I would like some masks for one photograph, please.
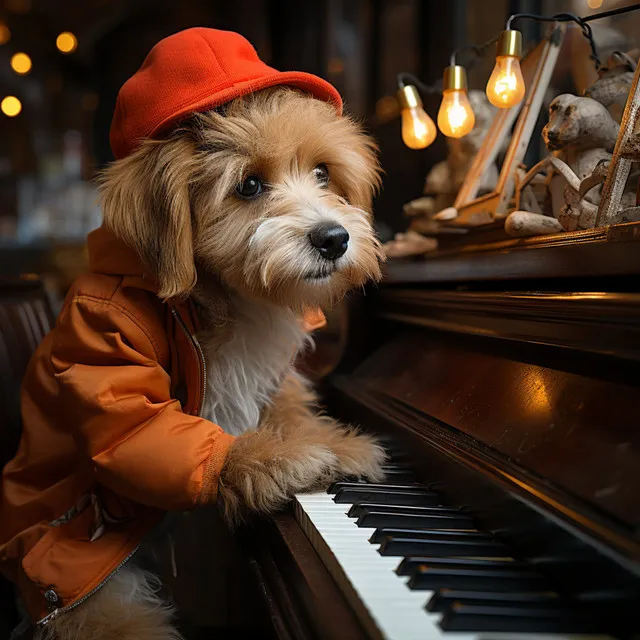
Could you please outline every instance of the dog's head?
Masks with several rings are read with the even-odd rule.
[[[188,295],[200,275],[214,274],[228,286],[245,295],[262,298],[297,309],[305,306],[326,304],[343,296],[348,290],[380,277],[381,250],[371,225],[370,207],[372,195],[379,184],[379,169],[374,144],[351,119],[337,115],[333,106],[291,89],[275,87],[233,101],[223,109],[194,115],[164,140],[145,140],[133,154],[113,163],[103,175],[101,188],[105,225],[134,249],[158,280],[160,297],[164,299]]]

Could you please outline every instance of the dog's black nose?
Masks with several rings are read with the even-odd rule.
[[[334,223],[323,223],[314,228],[309,235],[310,242],[318,251],[323,257],[329,260],[336,260],[345,254],[348,247],[349,235],[345,228]]]

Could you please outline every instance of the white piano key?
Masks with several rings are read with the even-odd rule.
[[[474,633],[444,632],[439,626],[440,614],[428,612],[423,608],[434,593],[429,591],[411,591],[407,586],[408,576],[399,576],[394,572],[402,558],[381,556],[378,552],[379,545],[369,543],[373,528],[358,528],[354,520],[346,515],[351,505],[334,503],[332,494],[323,493],[301,494],[295,497],[295,512],[299,523],[372,637],[388,640],[441,640],[448,638],[455,640],[613,640],[607,636],[542,634],[534,633]]]
[[[442,638],[442,632],[436,625],[437,617],[424,611],[424,605],[432,594],[428,592],[410,591],[406,586],[406,578],[401,578],[393,572],[401,559],[380,556],[377,551],[378,545],[369,544],[371,530],[357,527],[354,520],[347,516],[348,505],[336,504],[328,493],[297,496],[299,509],[321,538],[335,561],[329,568],[340,585],[344,585],[346,579],[364,607],[369,617],[382,637],[391,640],[428,640]],[[461,640],[473,637],[466,634],[456,634]]]

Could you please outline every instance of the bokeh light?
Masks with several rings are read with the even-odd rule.
[[[4,22],[0,20],[0,45],[4,45],[4,44],[8,43],[11,37],[11,33],[8,27]]]
[[[11,117],[15,117],[21,112],[22,108],[22,104],[18,98],[14,96],[6,96],[0,104],[0,109],[6,116]]]
[[[63,53],[67,54],[71,53],[77,49],[78,43],[77,39],[73,33],[69,32],[61,32],[57,37],[56,41],[56,45],[59,51]]]
[[[20,75],[24,75],[29,73],[32,67],[32,62],[30,57],[27,53],[20,52],[13,55],[10,62],[12,68],[16,73]]]

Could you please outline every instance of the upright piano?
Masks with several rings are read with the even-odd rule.
[[[390,455],[385,483],[376,486],[349,478],[317,493],[297,496],[290,511],[243,532],[243,547],[270,615],[272,636],[282,638],[429,640],[442,638],[495,640],[499,639],[640,638],[640,223],[527,240],[503,240],[444,250],[424,260],[388,263],[384,281],[335,310],[307,365],[325,374],[320,384],[328,412],[380,436]]]

